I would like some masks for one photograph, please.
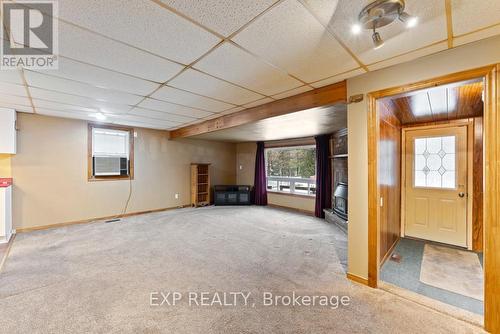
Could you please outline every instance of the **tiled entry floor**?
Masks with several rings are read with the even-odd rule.
[[[403,238],[398,244],[392,252],[401,255],[401,261],[398,263],[389,259],[386,261],[381,270],[380,277],[381,280],[400,287],[460,308],[479,314],[483,314],[483,302],[477,299],[472,298],[443,289],[422,283],[420,280],[422,261],[426,242]],[[482,266],[482,254],[477,254],[481,263]]]

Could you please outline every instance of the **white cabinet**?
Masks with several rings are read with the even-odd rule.
[[[0,179],[0,243],[5,243],[9,241],[12,234],[12,183],[11,179]]]
[[[0,108],[0,154],[16,154],[16,112],[12,109]]]

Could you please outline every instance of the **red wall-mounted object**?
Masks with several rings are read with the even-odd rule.
[[[11,178],[0,178],[0,188],[3,188],[11,186],[13,182],[13,179]]]

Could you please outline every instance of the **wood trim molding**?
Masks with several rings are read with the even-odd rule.
[[[383,268],[382,267],[386,261],[390,258],[390,255],[393,251],[399,242],[401,238],[399,236],[395,242],[394,242],[385,255],[381,260],[380,263],[379,268]]]
[[[484,325],[486,330],[493,333],[500,333],[500,278],[500,135],[497,131],[500,127],[500,64],[496,64],[451,74],[402,86],[381,90],[368,94],[368,153],[369,159],[368,210],[368,245],[369,249],[368,278],[369,286],[376,286],[378,281],[378,266],[379,210],[378,205],[379,195],[377,163],[379,134],[378,129],[379,117],[376,106],[377,99],[441,85],[483,77],[485,81],[484,144],[484,175],[485,193],[483,206],[484,212],[484,218],[483,222],[485,291],[484,306]]]
[[[105,181],[128,180],[134,180],[134,129],[130,127],[119,126],[107,124],[95,123],[88,123],[88,134],[87,153],[88,169],[88,181],[92,182],[97,181]],[[116,130],[125,131],[129,132],[129,172],[129,176],[107,176],[97,177],[93,175],[92,168],[92,128],[100,128]]]
[[[495,69],[486,75],[485,105],[484,122],[484,182],[485,186],[484,193],[483,213],[484,217],[483,225],[484,255],[485,288],[484,303],[484,320],[485,328],[488,332],[495,333],[500,333],[500,220],[500,135],[498,131],[500,128],[500,64],[498,64]]]
[[[362,284],[364,285],[369,286],[369,280],[365,278],[363,278],[354,274],[348,273],[346,275],[348,279],[357,283]]]
[[[495,67],[497,65],[490,65],[478,68],[477,68],[442,76],[436,78],[394,87],[393,87],[369,93],[375,99],[412,92],[417,90],[439,86],[457,82],[469,80],[487,76]]]
[[[451,0],[445,0],[445,11],[446,15],[447,33],[447,38],[448,48],[453,48],[453,28],[452,9],[452,5]]]
[[[380,192],[380,188],[378,185],[378,159],[380,131],[380,121],[379,112],[377,106],[377,100],[373,94],[368,94],[368,106],[369,110],[368,117],[368,202],[368,257],[369,261],[368,266],[368,286],[376,288],[378,283],[379,263],[379,241],[380,235],[379,231],[380,225],[380,208],[379,204]]]
[[[173,139],[193,136],[238,126],[269,118],[309,109],[333,105],[339,103],[347,103],[347,91],[346,80],[338,83],[315,89],[310,91],[255,107],[231,114],[223,116],[197,124],[184,127],[170,132],[170,138]]]
[[[92,223],[99,222],[111,219],[125,218],[128,217],[151,213],[167,211],[184,208],[191,207],[191,205],[187,204],[177,207],[172,207],[164,208],[142,211],[135,212],[110,216],[101,217],[82,220],[76,221],[67,222],[45,225],[31,227],[21,228],[16,228],[16,233],[24,233],[34,231],[50,229],[55,228],[59,228],[67,226]]]

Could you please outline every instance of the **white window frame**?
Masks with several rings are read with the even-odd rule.
[[[132,180],[134,177],[134,129],[132,128],[101,124],[97,124],[89,123],[88,128],[88,180],[91,181],[117,180],[121,179]],[[94,136],[97,131],[104,131],[102,130],[119,135],[126,133],[127,141],[128,145],[125,147],[124,152],[120,152],[116,154],[110,153],[95,153],[95,140]],[[128,164],[128,175],[94,175],[93,166],[93,157],[122,157],[127,158]]]
[[[293,196],[302,196],[310,198],[314,198],[316,189],[316,180],[308,178],[289,177],[271,176],[267,176],[268,167],[267,150],[305,149],[310,148],[316,149],[315,145],[297,145],[295,146],[286,146],[270,147],[266,148],[264,153],[265,157],[266,179],[266,187],[268,192],[271,193],[283,194]],[[295,183],[304,184],[305,182],[307,189],[307,193],[301,193],[295,191]],[[280,182],[289,182],[289,191],[284,191],[280,190]],[[276,190],[272,189],[271,191],[269,188],[269,181],[276,181]],[[314,161],[315,170],[315,174],[317,174],[317,168],[316,161]],[[314,189],[314,192],[311,190]]]

